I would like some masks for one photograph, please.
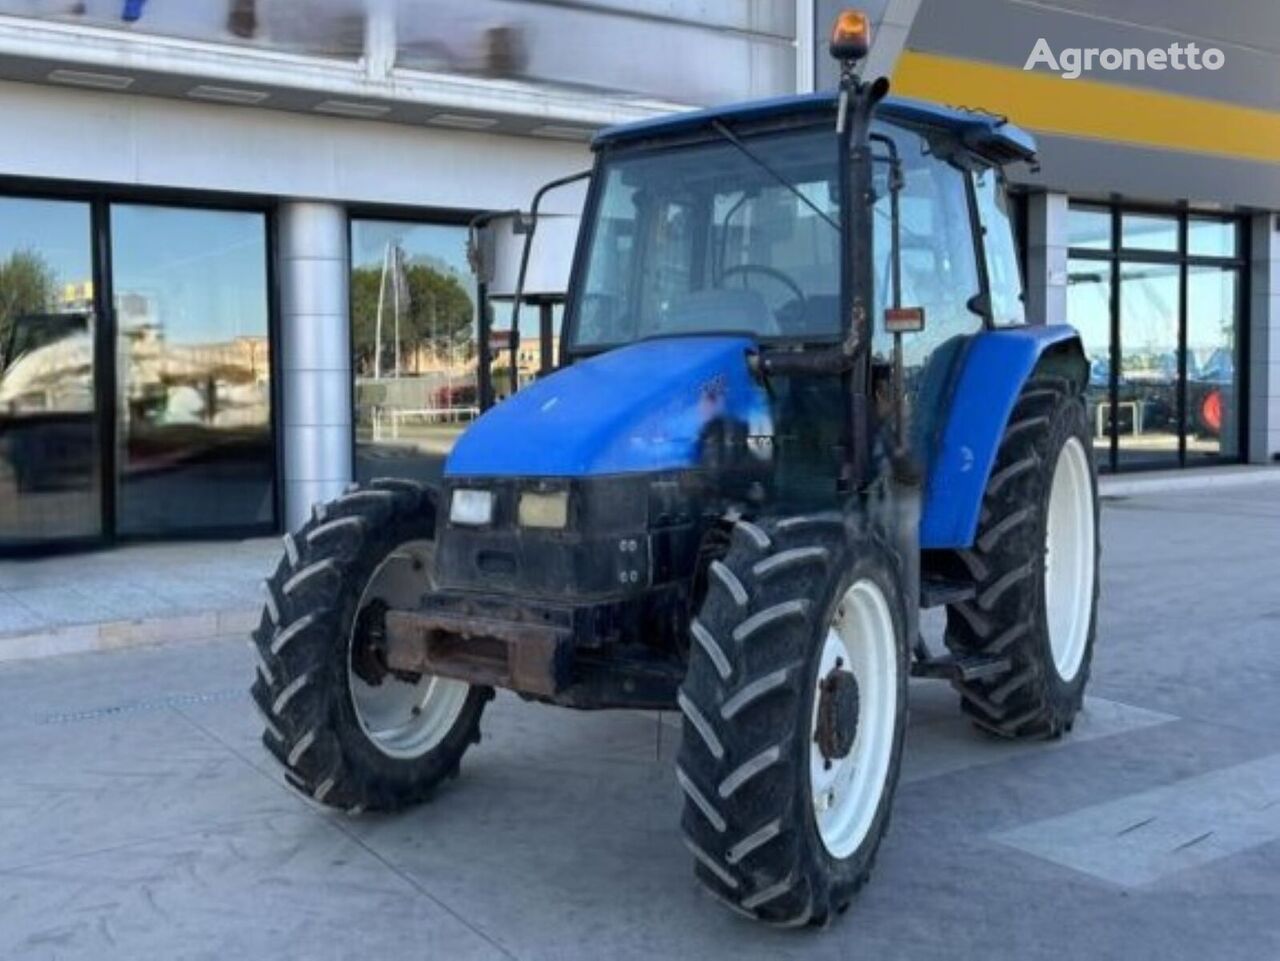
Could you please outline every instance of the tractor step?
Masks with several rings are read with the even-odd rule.
[[[932,576],[926,576],[921,578],[920,589],[920,608],[925,609],[949,605],[974,598],[976,594],[976,586],[970,582],[958,581]]]
[[[957,658],[948,654],[925,660],[916,660],[912,666],[912,676],[936,678],[969,682],[1002,675],[1008,672],[1011,667],[1010,659],[1006,656],[974,655]]]

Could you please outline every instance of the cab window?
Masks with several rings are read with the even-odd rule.
[[[943,158],[927,138],[913,131],[884,126],[877,131],[894,139],[902,166],[903,184],[899,194],[899,228],[902,306],[924,308],[925,330],[903,337],[904,361],[906,368],[920,367],[938,346],[958,336],[975,333],[983,327],[983,319],[969,308],[969,302],[981,289],[964,171]],[[888,163],[877,161],[872,174],[875,193],[873,240],[875,327],[873,348],[878,357],[886,359],[892,353],[892,337],[883,330],[883,311],[891,304],[892,288],[891,210]],[[887,153],[881,144],[873,152],[881,159]]]
[[[974,175],[975,191],[978,213],[983,232],[983,239],[990,294],[993,323],[997,325],[1020,325],[1026,321],[1021,279],[1012,223],[1009,199],[997,171],[986,169]]]
[[[767,340],[830,340],[840,336],[839,285],[840,240],[835,140],[829,125],[742,135],[746,147],[718,134],[695,144],[609,153],[603,160],[598,198],[587,215],[589,244],[584,273],[569,308],[572,348],[599,349],[653,336],[735,331]]]

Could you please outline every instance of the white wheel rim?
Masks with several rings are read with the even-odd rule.
[[[1086,648],[1091,616],[1095,569],[1095,517],[1092,485],[1087,453],[1079,440],[1071,436],[1061,450],[1053,474],[1046,524],[1044,577],[1047,625],[1051,650],[1057,672],[1063,681],[1071,681],[1079,672]]]
[[[424,674],[415,682],[404,681],[388,673],[377,686],[367,683],[354,671],[355,627],[354,623],[348,641],[348,684],[355,715],[364,733],[378,750],[389,757],[400,759],[419,758],[438,746],[455,724],[466,702],[470,686],[465,682]],[[416,605],[429,581],[433,560],[433,544],[427,540],[403,544],[382,561],[371,577],[360,598],[357,614],[373,601],[381,600],[391,608],[406,608]]]
[[[893,617],[884,593],[872,580],[864,579],[855,582],[842,597],[824,638],[814,689],[810,734],[810,795],[819,834],[829,854],[842,860],[854,853],[868,836],[888,781],[897,721],[899,689],[897,647]],[[833,670],[849,670],[858,684],[858,720],[853,746],[844,758],[825,759],[815,737],[817,732],[821,682]]]

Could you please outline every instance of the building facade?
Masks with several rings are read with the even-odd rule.
[[[0,551],[149,537],[236,536],[282,530],[354,478],[393,472],[430,473],[478,405],[475,289],[466,257],[467,223],[479,212],[523,207],[540,184],[589,164],[588,138],[602,126],[689,106],[791,92],[797,81],[795,5],[628,0],[570,4],[519,0],[185,0],[181,4],[136,0],[0,0],[0,320]],[[581,190],[547,197],[550,213],[576,213]],[[513,365],[493,361],[497,394],[509,393]],[[529,348],[517,350],[514,377],[530,375]]]
[[[1190,0],[1050,0],[1030,4],[1021,0],[921,0],[886,4],[911,20],[892,70],[899,94],[981,107],[1011,117],[1036,133],[1040,151],[1039,168],[1015,170],[1011,177],[1022,202],[1029,308],[1036,319],[1072,322],[1081,332],[1092,363],[1091,395],[1098,463],[1104,471],[1274,461],[1280,451],[1280,195],[1280,7],[1269,0],[1231,0],[1208,10]]]
[[[554,297],[528,307],[512,332],[509,303],[494,301],[493,342],[480,343],[475,284],[467,259],[468,223],[483,213],[526,207],[539,185],[587,166],[589,137],[601,126],[688,107],[795,92],[831,82],[822,44],[835,5],[827,0],[583,0],[189,0],[0,0],[0,431],[0,554],[144,538],[240,536],[286,530],[352,480],[387,474],[429,477],[480,404],[482,379],[501,398],[542,366],[540,330],[556,337]],[[1272,460],[1280,446],[1280,15],[1266,0],[1232,0],[1240,16],[1208,37],[1190,1],[1132,0],[1125,20],[1100,1],[882,0],[867,5],[877,30],[869,71],[890,74],[899,93],[1006,112],[1042,138],[1041,167],[1016,173],[1030,316],[1037,322],[1068,320],[1080,327],[1091,355],[1097,451],[1104,470]],[[1224,49],[1218,71],[1091,75],[1072,80],[1024,64],[1040,35],[1060,47],[1167,46],[1173,36]],[[570,219],[582,203],[580,184],[548,194],[542,210]]]

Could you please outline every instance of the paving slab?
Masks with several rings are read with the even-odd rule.
[[[500,694],[483,720],[484,740],[464,759],[462,775],[429,804],[397,815],[353,818],[321,810],[290,792],[259,742],[259,723],[244,694],[254,663],[243,637],[0,664],[0,958],[137,960],[153,958],[488,959],[906,959],[1257,961],[1280,957],[1280,849],[1270,804],[1280,790],[1275,740],[1280,503],[1234,493],[1182,493],[1109,501],[1104,509],[1104,587],[1100,637],[1087,707],[1072,735],[1052,743],[1010,744],[979,733],[958,713],[955,694],[944,684],[912,682],[907,755],[891,828],[871,883],[839,922],[821,931],[778,932],[745,922],[708,899],[696,886],[677,830],[680,800],[672,769],[680,722],[671,714],[562,712]],[[1158,846],[1113,837],[1155,811],[1170,823]],[[1192,841],[1175,865],[1151,855]]]
[[[913,721],[917,716],[915,705],[920,701],[945,704],[949,709],[946,716],[924,715],[911,729],[910,749],[904,759],[901,779],[905,783],[927,779],[977,766],[1001,763],[1026,754],[1042,755],[1096,739],[1119,735],[1146,727],[1176,720],[1173,715],[1129,705],[1099,697],[1087,696],[1070,738],[1047,743],[1035,741],[1006,741],[991,737],[978,737],[968,725],[956,723],[955,697],[946,686],[925,681],[912,683]]]
[[[212,825],[184,834],[20,868],[0,877],[0,955],[7,958],[126,959],[347,959],[373,957],[508,959],[512,956],[408,880],[391,871],[360,842],[322,818],[303,812],[255,819],[239,824]]]
[[[1173,873],[1189,870],[1280,839],[1280,754],[1274,754],[1096,805],[1091,805],[1056,818],[1033,822],[994,836],[998,841],[1074,869],[1127,887],[1145,886]]]
[[[242,634],[251,628],[261,607],[261,582],[277,561],[281,550],[277,538],[264,538],[238,542],[205,542],[126,546],[113,550],[71,555],[0,561],[0,663],[161,643],[176,643]]]

